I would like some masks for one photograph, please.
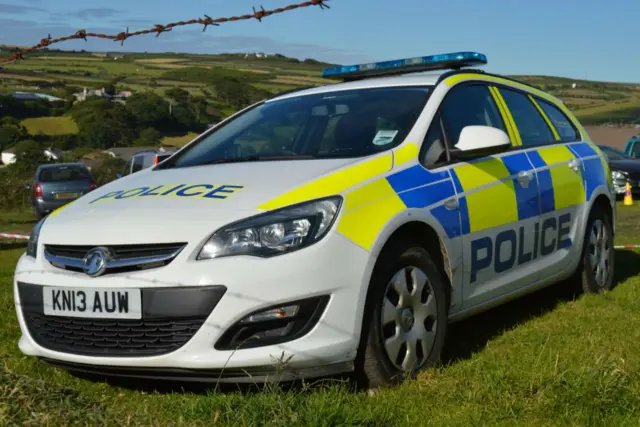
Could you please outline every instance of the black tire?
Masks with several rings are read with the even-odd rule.
[[[408,377],[413,377],[419,372],[439,363],[446,336],[448,309],[448,300],[443,279],[427,250],[418,244],[406,242],[395,242],[382,253],[373,272],[365,307],[360,344],[355,369],[356,378],[360,386],[369,388],[382,387],[398,383]],[[412,371],[410,369],[402,370],[392,362],[384,345],[385,335],[395,325],[400,328],[403,310],[395,307],[396,322],[390,322],[388,327],[384,328],[382,317],[382,310],[391,281],[397,272],[410,270],[416,268],[425,274],[430,284],[428,294],[434,298],[435,308],[431,307],[430,311],[436,313],[434,320],[430,314],[423,324],[426,331],[431,331],[429,338],[432,343],[429,353],[425,354],[419,340],[416,346],[420,366]],[[418,325],[422,314],[418,314],[411,324]],[[432,300],[423,296],[419,301],[425,300],[431,306]],[[402,305],[400,299],[391,305]],[[413,288],[412,295],[417,295],[417,288]],[[428,306],[425,302],[420,302],[424,308]],[[397,355],[403,355],[401,350]]]
[[[572,278],[576,290],[580,293],[599,293],[609,291],[613,289],[615,285],[614,279],[615,253],[613,242],[613,230],[610,217],[601,207],[595,206],[591,212],[586,226],[581,259],[579,264]],[[596,253],[592,240],[592,234],[601,226],[604,231],[605,235],[602,240],[604,243],[599,252],[606,253],[608,260],[604,269],[607,278],[596,277],[596,269],[592,266],[591,255]]]

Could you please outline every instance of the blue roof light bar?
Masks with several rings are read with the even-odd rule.
[[[427,56],[356,65],[342,66],[324,69],[322,77],[326,78],[344,80],[353,80],[370,77],[386,75],[393,75],[424,71],[458,69],[464,67],[487,64],[487,58],[484,54],[476,52],[458,52],[454,53],[450,53]]]

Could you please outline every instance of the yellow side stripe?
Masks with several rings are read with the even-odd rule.
[[[512,127],[515,139],[514,139],[513,143],[518,146],[522,146],[522,140],[517,126],[504,99],[501,94],[498,88],[493,87],[494,92],[506,115],[511,126]]]
[[[537,109],[540,114],[544,119],[550,129],[551,130],[556,141],[560,141],[562,139],[561,138],[555,127],[550,120],[544,111],[537,102],[531,95],[527,96]]]
[[[410,161],[417,159],[420,149],[417,145],[411,142],[406,142],[403,146],[399,148],[394,151],[394,165],[401,165]]]
[[[499,100],[498,96],[495,92],[495,88],[493,86],[489,86],[489,89],[496,105],[497,105],[506,127],[508,135],[512,143],[512,145],[516,145],[516,139],[510,122],[502,105]]]
[[[310,200],[339,194],[352,187],[365,182],[386,172],[392,168],[393,156],[390,152],[385,154],[337,171],[302,185],[269,201],[257,208],[260,210],[270,210]]]

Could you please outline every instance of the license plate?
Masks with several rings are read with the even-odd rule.
[[[77,198],[78,194],[76,193],[58,193],[55,195],[56,199],[70,199]]]
[[[44,315],[91,318],[136,319],[141,319],[141,289],[89,288],[71,288],[43,287]]]

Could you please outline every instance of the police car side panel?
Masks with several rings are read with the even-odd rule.
[[[449,166],[458,199],[463,267],[457,271],[457,282],[461,284],[463,307],[477,305],[535,281],[535,268],[526,264],[528,255],[534,248],[533,229],[527,225],[536,221],[539,214],[539,197],[535,169],[525,154],[515,151],[510,151],[497,155],[479,158],[466,162],[458,162]],[[445,102],[447,93],[458,89],[457,84],[463,80],[451,84],[440,84],[434,93],[440,93],[440,103]],[[494,109],[502,115],[509,133],[508,120],[501,107],[495,99]],[[520,182],[517,177],[525,172],[531,181]],[[488,87],[487,83],[477,79],[477,74],[474,83]],[[493,255],[497,242],[497,254]]]
[[[451,172],[456,177],[463,228],[463,258],[464,262],[463,295],[465,307],[472,306],[524,286],[536,280],[535,259],[532,255],[536,249],[536,243],[533,224],[537,222],[539,214],[538,185],[534,169],[525,154],[517,152],[510,152],[502,155],[479,159],[477,161],[458,165]],[[518,176],[522,173],[528,173],[531,180],[525,183],[518,182]]]

